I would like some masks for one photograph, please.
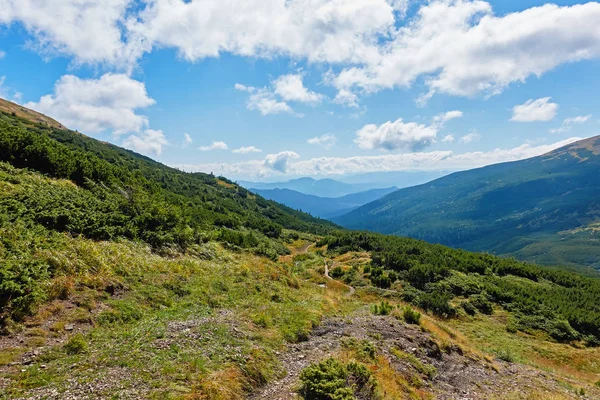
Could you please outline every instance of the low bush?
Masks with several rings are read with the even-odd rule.
[[[71,337],[65,344],[63,348],[67,354],[72,355],[84,353],[88,351],[88,345],[85,339],[82,334],[78,334]]]
[[[389,315],[392,311],[394,307],[390,303],[386,301],[382,301],[381,303],[372,305],[371,310],[374,315],[378,315],[382,316],[385,315]]]
[[[317,364],[313,364],[306,368],[301,372],[300,379],[301,384],[300,393],[306,400],[352,400],[358,398],[367,398],[371,399],[376,398],[376,383],[370,371],[363,364],[352,362],[345,364],[332,358],[329,358]]]
[[[419,325],[420,323],[421,314],[418,312],[409,307],[406,307],[403,312],[403,317],[406,322],[410,324],[412,324]]]

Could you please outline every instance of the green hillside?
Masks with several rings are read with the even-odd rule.
[[[410,237],[474,251],[485,251],[503,255],[513,255],[519,258],[548,265],[586,266],[600,268],[599,224],[600,212],[600,136],[578,142],[544,155],[526,160],[495,165],[453,174],[423,185],[400,190],[333,220],[346,227]]]
[[[457,250],[413,239],[349,231],[257,196],[221,177],[181,172],[129,151],[41,122],[10,113],[0,113],[0,399],[125,398],[243,400],[290,396],[355,399],[452,398],[476,391],[484,398],[505,398],[505,382],[519,382],[509,393],[535,399],[557,394],[563,399],[599,396],[600,316],[600,280],[509,259]]]

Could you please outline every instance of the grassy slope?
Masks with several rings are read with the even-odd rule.
[[[412,237],[475,251],[487,251],[499,254],[509,254],[547,265],[566,264],[572,266],[600,266],[600,253],[597,246],[589,244],[599,240],[598,231],[588,228],[597,221],[598,207],[596,200],[600,194],[600,138],[596,137],[533,159],[496,165],[450,175],[427,184],[398,191],[334,220],[348,228],[361,229]]]
[[[188,175],[167,168],[135,154],[66,131],[45,129],[5,115],[19,129],[18,133],[49,135],[61,143],[62,156],[72,150],[86,148],[101,161],[137,171],[138,191],[146,190],[149,202],[138,203],[142,210],[158,198],[162,207],[174,208],[187,196],[193,209],[205,210],[210,223],[196,226],[201,237],[186,241],[185,246],[173,242],[153,248],[138,237],[110,236],[111,240],[91,240],[85,228],[95,232],[90,216],[101,216],[103,207],[118,205],[123,192],[112,186],[115,180],[77,186],[70,180],[53,178],[0,163],[0,237],[2,328],[9,335],[0,337],[0,398],[42,397],[86,396],[91,386],[100,397],[238,399],[284,373],[277,356],[287,344],[305,340],[313,328],[325,318],[351,315],[358,310],[366,311],[383,297],[400,306],[404,289],[400,281],[389,291],[369,287],[369,253],[341,254],[336,260],[342,271],[350,272],[352,285],[359,287],[355,296],[347,297],[347,286],[323,278],[325,259],[339,256],[307,245],[319,238],[308,231],[329,232],[332,226],[246,194],[227,181],[206,175]],[[453,331],[447,322],[424,316],[422,326],[447,349],[461,348],[476,359],[483,360],[503,343],[502,325],[490,336],[488,349],[467,331],[464,338]],[[380,371],[375,375],[382,386],[416,398],[429,398],[421,380],[389,367],[387,359],[378,359],[369,367]],[[244,250],[224,239],[214,222],[217,213],[243,221],[230,231],[257,236],[260,240]],[[268,224],[279,220],[284,226],[303,228],[306,232],[284,230],[275,238],[243,224],[250,213]],[[589,385],[600,371],[596,365],[575,366],[588,375],[576,376],[574,387]],[[270,259],[252,254],[262,246],[288,247],[291,254]],[[569,345],[555,344],[551,358],[568,360]],[[217,198],[227,206],[224,211],[205,207]],[[416,369],[428,370],[412,357],[398,353]],[[532,336],[542,349],[550,339],[546,335]],[[556,372],[567,377],[566,364],[558,364]],[[580,357],[595,356],[594,349],[581,350]],[[478,323],[461,314],[457,317],[466,324]],[[117,175],[126,182],[136,184],[128,174]],[[201,188],[203,200],[193,198],[196,189]],[[428,245],[428,251],[438,252],[441,247]]]

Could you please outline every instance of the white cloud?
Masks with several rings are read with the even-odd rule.
[[[391,171],[444,170],[458,170],[476,168],[496,163],[520,160],[540,155],[582,139],[578,137],[574,137],[551,144],[535,145],[528,143],[509,149],[497,149],[456,154],[450,151],[442,151],[379,155],[375,156],[358,156],[346,158],[336,157],[328,157],[316,158],[304,161],[291,162],[287,159],[286,167],[281,169],[265,169],[265,162],[259,160],[230,164],[223,163],[194,165],[177,165],[181,169],[194,172],[200,171],[205,172],[213,171],[217,174],[232,177],[263,177],[271,175],[312,176],[340,175],[373,172]]]
[[[346,89],[340,89],[336,95],[333,101],[334,103],[342,105],[349,107],[355,108],[359,106],[358,97],[356,94]]]
[[[0,50],[0,59],[4,58],[6,54],[4,51]]]
[[[562,124],[559,128],[550,129],[551,134],[552,133],[563,133],[571,130],[573,124],[581,124],[586,122],[590,119],[592,115],[590,113],[589,115],[583,116],[570,117],[565,119]]]
[[[222,53],[228,53],[245,56],[271,57],[281,55],[307,59],[312,62],[359,62],[377,56],[377,48],[373,44],[376,38],[388,32],[394,25],[394,9],[384,0],[294,0],[290,1],[274,0],[212,0],[192,1],[170,0],[151,0],[148,7],[127,25],[129,29],[147,42],[158,47],[176,48],[184,59],[193,61],[207,57],[215,57]],[[401,2],[395,2],[398,7]]]
[[[590,113],[589,115],[583,116],[578,116],[574,117],[566,118],[564,122],[565,124],[584,123],[588,121],[591,117],[592,116]]]
[[[320,146],[326,149],[329,149],[336,144],[337,140],[337,138],[332,134],[326,134],[321,136],[310,138],[307,142],[308,144]]]
[[[188,133],[184,133],[184,145],[187,146],[191,145],[193,143],[193,139],[192,138]]]
[[[322,95],[308,90],[304,85],[302,75],[298,74],[289,74],[278,77],[273,83],[274,87],[274,92],[278,95],[285,101],[294,101],[303,103],[316,104],[321,102],[323,98]]]
[[[511,121],[523,122],[550,121],[555,117],[559,107],[558,104],[550,102],[551,98],[546,96],[545,98],[535,99],[530,99],[523,104],[514,106],[513,109],[513,114]]]
[[[287,113],[294,115],[301,116],[295,113],[291,107],[286,102],[278,100],[273,92],[267,88],[257,88],[236,83],[235,88],[236,90],[246,92],[250,94],[246,104],[247,109],[259,111],[264,116],[272,114]]]
[[[419,150],[434,143],[437,135],[437,127],[433,126],[428,126],[412,122],[404,123],[401,118],[393,122],[389,121],[381,125],[370,124],[366,125],[357,132],[355,142],[361,149],[380,149],[390,151],[401,149]]]
[[[0,76],[0,98],[3,98],[7,100],[15,102],[20,104],[22,99],[22,93],[17,91],[15,91],[11,88],[5,85],[6,77],[7,76]]]
[[[28,102],[25,106],[50,116],[72,129],[77,129],[85,132],[96,133],[111,129],[117,135],[129,132],[139,132],[149,125],[147,117],[136,113],[138,109],[147,107],[155,103],[153,99],[148,96],[144,83],[131,79],[125,75],[108,73],[97,79],[81,79],[72,75],[63,75],[54,86],[54,93],[42,96],[38,102]]]
[[[446,135],[442,140],[443,143],[450,143],[454,142],[455,138],[453,135],[449,134],[450,135]]]
[[[301,157],[296,153],[292,151],[285,151],[275,154],[271,154],[267,155],[263,163],[266,168],[274,170],[283,173],[287,172],[288,167],[291,160]]]
[[[211,145],[207,146],[202,146],[198,148],[199,150],[204,151],[223,150],[227,150],[228,146],[225,142],[221,141],[213,141]]]
[[[513,82],[523,82],[530,76],[539,76],[561,64],[600,57],[600,3],[592,2],[565,7],[549,4],[499,16],[495,16],[489,3],[477,0],[433,0],[424,4],[410,22],[398,28],[390,40],[379,46],[377,57],[367,59],[360,65],[346,67],[335,77],[334,82],[337,89],[358,87],[368,92],[374,92],[386,88],[409,87],[420,77],[424,77],[429,90],[421,99],[426,100],[438,92],[461,96],[471,96],[481,93],[492,95],[500,92]]]
[[[241,154],[258,153],[262,152],[262,150],[257,148],[254,146],[248,146],[246,147],[241,147],[237,149],[232,150],[233,153]]]
[[[20,22],[36,40],[30,45],[44,54],[56,54],[72,56],[77,63],[105,63],[122,66],[129,65],[143,54],[145,48],[142,41],[124,27],[128,7],[132,5],[133,0],[55,0],[51,1],[21,0],[1,0],[0,5],[0,25]]]
[[[33,47],[45,54],[62,54],[73,57],[76,63],[106,64],[131,71],[133,65],[143,54],[158,48],[173,48],[184,60],[193,61],[226,53],[247,57],[273,58],[279,56],[316,63],[329,64],[338,70],[332,82],[338,90],[372,92],[388,88],[409,87],[421,77],[428,89],[421,99],[425,100],[437,93],[465,96],[498,94],[513,82],[523,82],[531,76],[539,76],[562,64],[600,57],[600,2],[591,2],[562,7],[549,4],[497,16],[488,2],[480,0],[433,0],[421,3],[410,19],[404,20],[408,0],[53,0],[0,0],[0,26],[20,22],[33,37]]]
[[[433,121],[437,124],[442,125],[447,122],[453,119],[461,118],[463,116],[463,112],[459,110],[452,110],[454,111],[449,111],[438,115],[434,117]]]
[[[474,131],[470,133],[461,137],[461,141],[465,144],[467,144],[478,141],[480,140],[481,136],[478,132]]]
[[[170,145],[162,130],[156,130],[148,129],[138,134],[129,136],[122,143],[124,147],[128,148],[140,153],[148,155],[152,154],[157,155],[161,154],[164,146]]]

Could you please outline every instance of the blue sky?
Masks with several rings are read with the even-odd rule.
[[[136,150],[167,164],[193,171],[215,172],[236,179],[271,180],[308,175],[318,177],[401,170],[456,170],[538,155],[573,140],[600,134],[597,93],[600,93],[600,4],[562,1],[547,5],[543,1],[395,0],[105,0],[57,0],[34,7],[24,0],[0,0],[0,95],[54,117],[74,130]]]

